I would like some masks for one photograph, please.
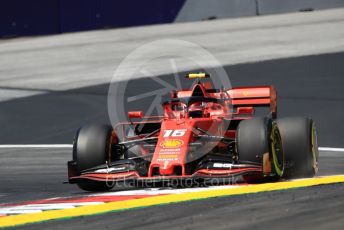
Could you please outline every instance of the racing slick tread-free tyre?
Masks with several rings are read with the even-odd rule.
[[[109,158],[109,154],[111,141],[112,131],[112,127],[108,125],[88,125],[80,128],[75,136],[73,146],[73,160],[76,162],[77,174],[80,175],[82,171],[105,163]],[[88,180],[82,180],[77,182],[77,186],[84,190],[89,191],[104,191],[109,190],[113,187],[105,182],[92,181]]]
[[[271,172],[269,176],[268,174],[270,180],[278,180],[283,175],[284,167],[284,155],[283,151],[281,138],[277,124],[271,119],[267,117],[259,117],[241,121],[237,129],[236,138],[236,148],[238,155],[240,163],[256,164],[263,165],[263,154],[268,153],[270,158],[271,166]]]
[[[312,119],[300,117],[288,117],[286,118],[276,119],[280,130],[283,141],[283,146],[285,154],[285,172],[284,177],[289,179],[293,178],[310,177],[314,176],[318,169],[318,149],[316,127],[314,122]]]

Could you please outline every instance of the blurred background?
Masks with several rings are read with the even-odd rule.
[[[171,1],[151,0],[140,1],[136,0],[117,1],[109,0],[28,0],[24,1],[18,0],[2,0],[0,4],[0,36],[5,37],[54,34],[99,29],[105,29],[166,23],[205,20],[209,20],[221,18],[251,16],[302,11],[309,11],[339,7],[344,7],[344,0],[212,0],[175,0]]]

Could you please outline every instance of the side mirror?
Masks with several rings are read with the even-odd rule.
[[[254,115],[252,114],[254,114],[254,108],[252,107],[238,107],[237,110],[236,114]]]
[[[143,111],[129,111],[128,114],[129,119],[138,118],[143,118]]]

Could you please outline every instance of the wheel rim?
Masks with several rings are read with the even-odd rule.
[[[312,166],[315,174],[318,170],[318,148],[317,137],[316,128],[314,122],[312,122],[311,133],[311,142],[312,156],[313,162],[312,160],[313,165]]]
[[[283,174],[283,169],[284,155],[283,151],[282,142],[281,138],[280,133],[276,124],[277,123],[273,123],[270,137],[271,143],[271,151],[273,159],[273,163],[275,171],[276,174],[281,177]]]

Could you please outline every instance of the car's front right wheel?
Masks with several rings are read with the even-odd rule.
[[[83,170],[89,169],[96,166],[104,164],[109,160],[111,148],[112,127],[108,125],[88,125],[80,128],[75,136],[73,146],[73,159],[76,163],[76,171],[79,176]],[[84,179],[77,182],[78,187],[84,190],[89,191],[104,191],[109,190],[114,186],[110,183],[99,181],[93,181]]]

